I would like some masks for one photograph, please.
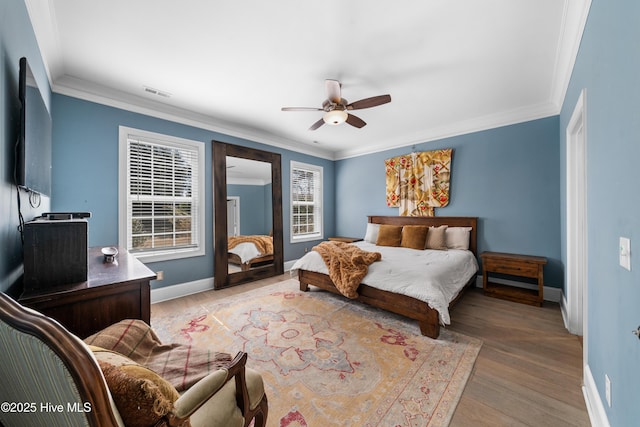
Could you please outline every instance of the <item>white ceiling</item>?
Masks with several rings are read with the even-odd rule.
[[[249,185],[258,185],[263,186],[270,183],[271,181],[272,168],[270,163],[229,156],[226,159],[226,163],[227,171],[226,176],[228,184]]]
[[[295,0],[183,0],[25,0],[30,14],[54,92],[79,97],[331,159],[343,158],[559,114],[591,0],[406,0],[395,2],[376,0],[330,0],[311,2]],[[309,131],[309,126],[321,118],[321,112],[281,112],[283,106],[319,107],[326,98],[324,79],[338,79],[342,84],[342,95],[350,102],[377,95],[391,94],[392,103],[353,112],[368,123],[361,130],[346,124]],[[144,92],[146,86],[170,94],[170,98]]]

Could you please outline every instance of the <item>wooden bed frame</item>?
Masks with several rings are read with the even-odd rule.
[[[374,288],[361,283],[358,289],[359,296],[355,299],[373,306],[417,320],[421,331],[422,335],[432,338],[438,338],[440,329],[439,313],[424,302],[414,298]],[[453,227],[471,227],[469,248],[477,258],[477,217],[413,217],[391,216],[368,216],[368,222],[378,224],[403,225],[419,225],[434,226],[447,225]],[[312,285],[328,291],[340,294],[328,275],[306,270],[299,270],[298,275],[301,291],[308,291],[308,286]],[[450,304],[449,308],[453,307],[467,288],[475,285],[477,273],[469,281]]]
[[[243,263],[241,259],[237,254],[229,252],[228,255],[228,262],[233,263],[231,264],[239,265],[242,271],[248,271],[255,265],[260,265],[267,262],[273,262],[274,258],[274,254],[269,254],[253,258],[248,261]]]

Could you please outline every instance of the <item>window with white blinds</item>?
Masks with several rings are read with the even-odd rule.
[[[296,242],[310,240],[317,240],[323,238],[322,191],[322,167],[291,161],[291,168],[291,241]]]
[[[204,199],[203,195],[204,153],[204,144],[196,142],[134,129],[120,127],[120,245],[126,247],[133,255],[148,261],[155,261],[200,255],[204,255]]]

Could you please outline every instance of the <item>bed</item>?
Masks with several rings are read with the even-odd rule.
[[[373,224],[402,226],[409,225],[419,225],[431,227],[446,225],[451,232],[465,230],[468,234],[468,249],[450,249],[445,251],[428,249],[421,250],[378,246],[365,237],[365,241],[353,243],[368,251],[378,251],[382,253],[382,260],[372,263],[357,290],[357,300],[418,321],[422,335],[436,339],[439,335],[441,324],[449,324],[449,310],[459,299],[465,289],[475,285],[478,270],[477,257],[477,217],[412,217],[390,216],[368,216],[367,235]],[[297,272],[301,291],[308,291],[310,285],[336,293],[340,293],[329,276],[327,267],[318,252],[311,251],[297,261],[292,268],[292,275]],[[393,264],[403,258],[418,260],[414,264],[431,264],[438,270],[433,279],[426,279],[425,273],[412,268],[407,269],[401,264]],[[403,274],[422,277],[417,286],[397,283],[402,276],[399,271]],[[455,278],[444,275],[447,286],[430,281],[441,281],[438,274],[452,272]],[[451,258],[452,264],[447,265],[437,259]],[[381,275],[388,271],[396,275],[385,279]],[[426,291],[424,289],[432,286],[436,288]],[[438,295],[436,299],[429,299],[434,295]],[[444,296],[444,302],[439,298]],[[428,259],[417,258],[424,256]]]
[[[240,266],[242,271],[248,271],[251,267],[268,263],[273,262],[274,258],[273,247],[273,240],[272,236],[260,235],[243,235],[239,236],[232,236],[228,237],[228,261],[233,264]]]

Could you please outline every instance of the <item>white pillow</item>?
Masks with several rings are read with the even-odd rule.
[[[458,249],[469,250],[470,231],[473,229],[470,227],[448,227],[445,232],[446,244],[448,249]]]
[[[380,226],[380,224],[368,223],[367,222],[367,227],[364,239],[365,242],[376,244],[377,239]]]

